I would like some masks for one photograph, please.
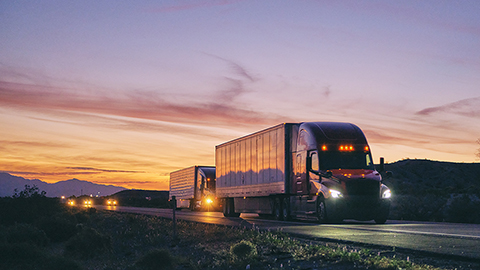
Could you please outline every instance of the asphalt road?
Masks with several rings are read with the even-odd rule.
[[[278,230],[305,238],[338,241],[349,243],[357,243],[423,252],[431,254],[438,254],[460,258],[466,258],[480,260],[480,224],[467,224],[399,221],[389,220],[386,224],[378,225],[374,223],[349,221],[342,224],[318,224],[308,221],[293,221],[285,222],[259,218],[257,214],[243,214],[238,218],[225,218],[221,212],[193,212],[185,210],[175,212],[176,218],[186,220],[205,223],[252,228]],[[101,209],[160,216],[172,219],[172,209],[145,208],[114,206],[94,206]]]

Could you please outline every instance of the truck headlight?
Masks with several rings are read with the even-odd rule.
[[[382,193],[382,198],[385,199],[391,198],[392,195],[390,190],[388,189],[386,190]]]
[[[207,197],[206,202],[208,204],[210,204],[214,201],[212,199],[208,198]]]
[[[341,192],[334,190],[330,189],[329,192],[331,194],[332,198],[342,198],[343,196]]]

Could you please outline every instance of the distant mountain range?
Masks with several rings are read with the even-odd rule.
[[[59,197],[64,196],[69,197],[73,195],[76,196],[86,195],[101,196],[106,196],[125,190],[127,188],[110,185],[102,185],[76,179],[72,179],[51,184],[37,179],[31,180],[5,173],[0,172],[0,197],[8,197],[15,194],[15,188],[19,192],[24,190],[26,185],[32,186],[34,185],[38,187],[40,191],[45,191],[47,197]]]

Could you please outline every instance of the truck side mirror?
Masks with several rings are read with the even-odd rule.
[[[384,157],[380,157],[380,162],[379,167],[377,171],[381,173],[385,171],[384,161]]]
[[[333,175],[334,174],[330,171],[325,172],[327,173],[321,174],[321,176],[327,178],[331,178]]]

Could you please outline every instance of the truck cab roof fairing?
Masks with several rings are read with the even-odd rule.
[[[335,144],[341,141],[349,142],[357,144],[367,144],[366,138],[363,133],[358,126],[350,123],[332,122],[307,122],[301,124],[300,129],[301,130],[303,129],[312,135],[318,140],[317,143],[331,143]]]

